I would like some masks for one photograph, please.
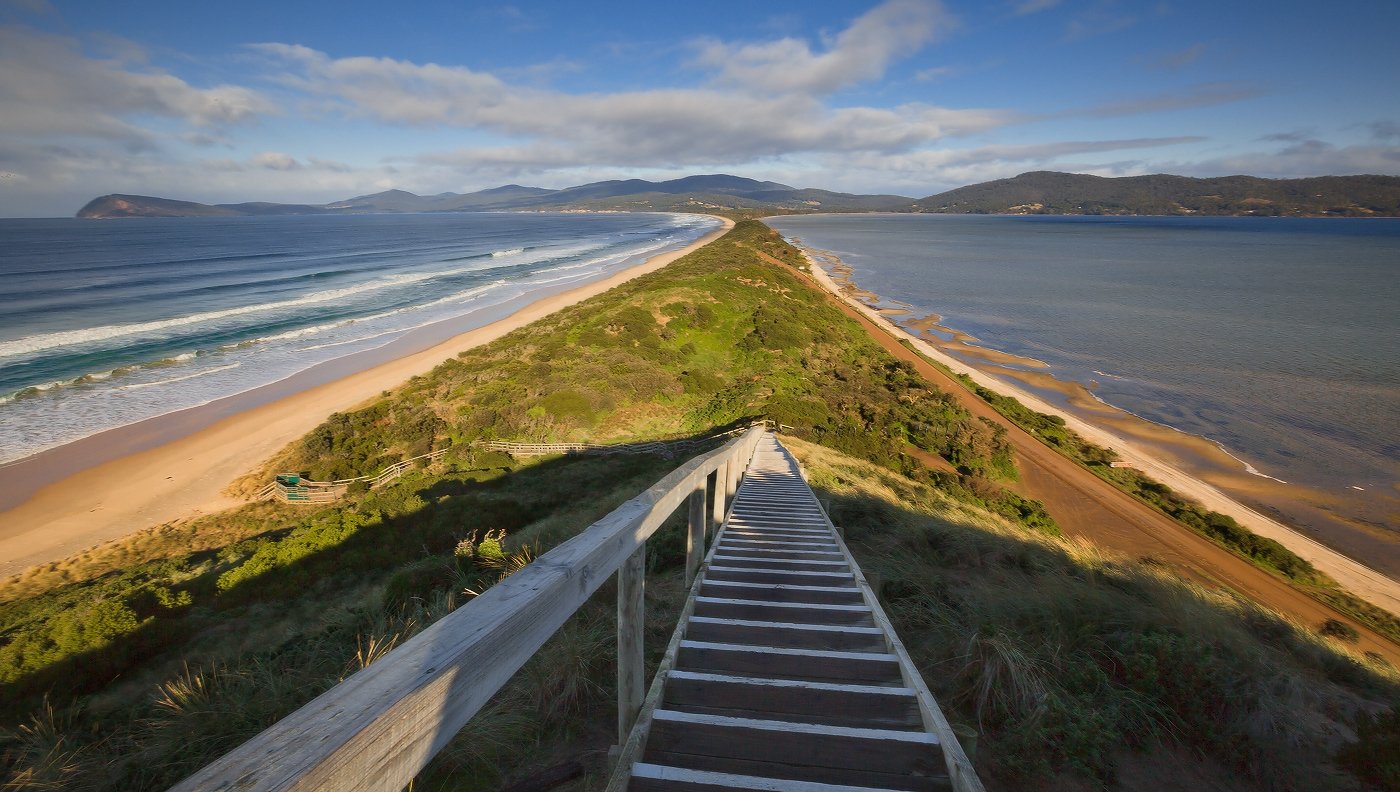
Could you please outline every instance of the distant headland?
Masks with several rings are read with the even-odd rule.
[[[1400,217],[1400,177],[1374,175],[1330,176],[1296,179],[1269,179],[1247,176],[1197,178],[1169,175],[1113,177],[1040,171],[963,187],[919,199],[895,195],[863,195],[804,188],[722,174],[694,176],[659,182],[636,179],[603,181],[558,190],[510,185],[464,194],[448,192],[425,197],[397,189],[320,205],[254,202],[213,205],[151,196],[112,194],[93,199],[75,215],[80,218],[191,217],[495,211],[587,211],[888,212],[968,214],[1278,216],[1319,217]]]

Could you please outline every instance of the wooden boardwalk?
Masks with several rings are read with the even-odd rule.
[[[854,561],[786,449],[769,433],[759,441],[726,521],[718,533],[609,788],[616,791],[789,790],[796,792],[855,792],[859,790],[981,790],[981,786],[956,741],[944,756],[951,732]]]

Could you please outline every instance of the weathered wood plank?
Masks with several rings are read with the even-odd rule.
[[[386,657],[335,687],[173,788],[179,792],[198,790],[401,790],[453,736],[606,579],[615,572],[722,461],[735,460],[735,466],[746,464],[763,430],[754,429],[711,453],[690,461],[580,533],[394,650]]]
[[[712,515],[713,523],[712,530],[717,533],[721,525],[725,522],[726,516],[727,500],[728,462],[722,462],[714,475]]]
[[[701,589],[701,595],[715,597],[748,598],[763,598],[770,602],[841,604],[863,604],[861,591],[853,585],[837,586],[805,585],[786,583],[751,583],[738,581],[718,580],[707,577]]]
[[[700,714],[659,709],[654,714],[650,744],[659,750],[791,765],[799,764],[814,768],[877,769],[894,774],[925,775],[942,771],[936,736],[926,732],[848,727]]]
[[[698,597],[696,605],[696,614],[724,618],[779,621],[812,624],[831,624],[870,625],[874,623],[871,609],[865,605],[838,605],[775,603],[759,600],[711,597]]]
[[[645,691],[644,634],[645,619],[644,602],[645,580],[645,544],[636,550],[618,572],[617,633],[618,746],[625,744],[640,710]]]
[[[770,778],[690,769],[643,763],[634,766],[633,783],[629,788],[630,792],[719,792],[723,790],[741,790],[745,792],[889,792],[871,787],[843,785]]]
[[[869,769],[828,768],[705,756],[695,754],[655,750],[648,753],[648,762],[659,765],[678,767],[722,774],[773,778],[785,782],[809,782],[853,786],[859,788],[913,792],[950,792],[947,776],[930,777],[885,773]],[[660,792],[675,792],[675,788],[659,786],[639,786],[638,789]],[[788,789],[781,785],[777,789]]]
[[[835,560],[831,561],[800,559],[747,558],[725,554],[721,552],[713,557],[714,562],[725,566],[755,569],[799,569],[849,571],[849,564],[844,560]]]
[[[881,653],[779,648],[742,644],[727,644],[685,640],[681,642],[678,667],[687,670],[788,679],[893,683],[902,680],[895,655]]]
[[[770,718],[785,721],[843,726],[875,727],[907,731],[922,729],[917,699],[910,688],[784,680],[692,672],[677,670],[668,675],[665,701],[668,708],[698,713]]]
[[[705,573],[708,580],[730,580],[752,582],[785,583],[812,583],[832,585],[841,584],[853,584],[854,578],[850,571],[759,569],[711,565]]]
[[[882,631],[877,628],[852,625],[809,624],[742,619],[727,619],[703,616],[691,617],[686,633],[687,638],[705,642],[764,645],[780,647],[870,652],[884,651],[886,647]]]
[[[688,589],[699,571],[705,548],[706,514],[705,490],[703,485],[691,493],[689,502],[686,549],[686,564],[685,585]]]

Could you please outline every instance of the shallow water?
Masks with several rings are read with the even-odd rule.
[[[0,220],[0,462],[10,461],[92,434],[266,385],[316,365],[439,328],[438,340],[495,319],[493,308],[524,295],[565,289],[633,265],[661,251],[682,247],[719,223],[693,214],[463,214],[144,219],[126,221]]]
[[[1218,442],[1256,473],[1332,492],[1396,494],[1400,473],[1400,221],[1330,219],[1029,217],[917,215],[793,216],[767,221],[787,237],[840,256],[861,288],[913,305],[913,314],[892,319],[906,322],[930,313],[941,315],[944,325],[976,336],[983,346],[1044,361],[1056,378],[1087,384],[1098,398],[1137,415]]]

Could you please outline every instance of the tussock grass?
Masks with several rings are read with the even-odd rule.
[[[1045,536],[952,501],[930,485],[808,443],[790,442],[868,575],[877,581],[881,598],[928,682],[951,716],[980,730],[981,769],[1009,788],[1032,789],[1077,777],[1113,789],[1118,764],[1168,744],[1223,767],[1257,789],[1354,789],[1359,783],[1331,764],[1332,755],[1353,735],[1349,726],[1360,714],[1387,706],[1400,695],[1400,675],[1248,601],[1186,582],[1154,566],[1102,552],[1091,545]]]

